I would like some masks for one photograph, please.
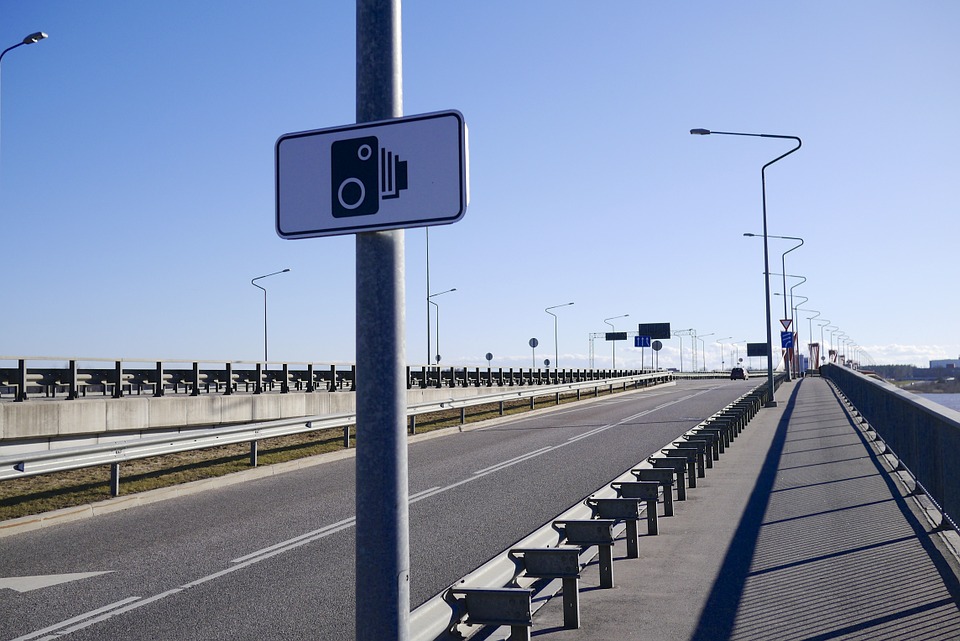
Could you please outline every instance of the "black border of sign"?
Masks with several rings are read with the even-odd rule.
[[[286,134],[280,136],[275,144],[275,227],[277,235],[286,240],[356,234],[356,233],[422,227],[458,222],[464,215],[467,207],[468,189],[468,160],[466,156],[467,134],[466,124],[462,113],[456,110],[442,111],[403,117]],[[283,232],[280,226],[280,167],[279,163],[280,145],[284,140],[327,134],[361,130],[385,125],[449,117],[457,118],[460,133],[459,140],[459,170],[461,183],[459,212],[455,215],[439,218],[426,218],[402,224],[394,223],[383,224],[355,225],[328,230],[312,230],[290,233]]]

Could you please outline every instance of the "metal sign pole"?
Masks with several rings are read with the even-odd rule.
[[[405,431],[406,392],[404,383],[404,230],[359,233],[356,237],[356,349],[357,371],[356,530],[355,636],[358,641],[407,640],[409,613],[409,532],[407,447]],[[402,117],[401,0],[356,0],[356,56],[356,115],[358,123]]]

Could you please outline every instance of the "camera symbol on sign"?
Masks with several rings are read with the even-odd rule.
[[[377,136],[368,136],[336,141],[331,144],[331,162],[332,214],[337,218],[377,214],[381,200],[399,198],[401,191],[408,189],[407,161],[400,160],[399,155],[380,147]]]

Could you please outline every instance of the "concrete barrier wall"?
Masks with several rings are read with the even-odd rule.
[[[352,413],[355,408],[355,394],[350,392],[320,393],[290,393],[284,394],[236,395],[207,395],[196,397],[126,397],[118,399],[49,400],[29,403],[0,403],[0,445],[26,438],[30,441],[116,432],[134,432],[167,428],[208,426],[330,414]],[[413,389],[408,391],[408,403],[413,404],[472,397],[506,391],[511,388],[488,387]]]

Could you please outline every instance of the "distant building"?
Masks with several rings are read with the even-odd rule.
[[[943,368],[952,369],[960,368],[960,359],[946,359],[942,360],[930,360],[930,368],[933,369]]]

